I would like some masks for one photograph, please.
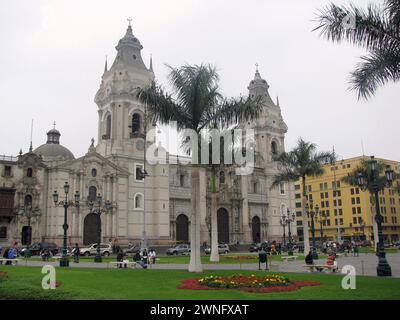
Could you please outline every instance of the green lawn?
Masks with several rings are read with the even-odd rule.
[[[371,247],[361,247],[360,249],[359,247],[359,252],[362,253],[375,253],[375,249]],[[396,248],[385,248],[385,252],[388,253],[397,253],[400,251]]]
[[[240,253],[242,254],[236,254],[220,255],[220,261],[219,263],[223,264],[258,263],[258,254],[246,253],[247,254]],[[159,256],[157,262],[159,264],[188,264],[190,259],[191,258],[187,255],[179,256]],[[239,255],[250,256],[254,259],[247,259],[243,260],[231,259],[227,258],[230,256],[241,256]],[[201,258],[203,264],[212,264],[215,262],[210,262],[210,255],[203,255]],[[94,262],[94,256],[88,257],[82,256],[84,257],[80,257],[80,262]],[[103,264],[104,263],[113,261],[117,261],[115,256],[110,256],[108,257],[102,257]],[[280,256],[268,256],[269,261],[277,262],[281,262],[282,260]],[[42,259],[37,257],[33,257],[31,258],[24,258],[27,260],[38,261],[42,261]],[[297,258],[300,260],[304,260],[304,256],[301,255]],[[320,259],[325,259],[327,256],[320,256]],[[69,257],[70,261],[73,261],[73,257]],[[54,259],[49,259],[49,261],[57,261]],[[132,257],[127,258],[132,262]]]
[[[8,272],[8,277],[0,279],[0,298],[7,299],[143,299],[147,300],[158,299],[188,300],[193,299],[283,299],[339,299],[343,300],[364,299],[400,299],[400,279],[391,278],[357,277],[357,290],[342,290],[341,285],[342,276],[325,274],[284,274],[292,280],[309,280],[320,281],[322,285],[315,287],[305,287],[296,292],[278,293],[250,293],[233,290],[198,291],[194,290],[184,290],[176,288],[182,279],[191,278],[199,278],[205,275],[228,275],[241,273],[248,275],[266,273],[261,271],[256,272],[246,271],[208,271],[201,274],[196,274],[181,270],[106,269],[82,269],[74,268],[66,269],[56,268],[58,282],[62,282],[61,286],[55,290],[42,290],[41,285],[42,277],[41,268],[31,267],[0,266],[0,270]]]

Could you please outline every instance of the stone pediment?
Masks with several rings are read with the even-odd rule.
[[[17,162],[19,167],[30,167],[37,168],[39,167],[44,168],[48,167],[44,164],[42,157],[32,152],[29,152],[19,156]]]
[[[101,167],[104,172],[108,171],[118,175],[129,176],[129,172],[125,169],[114,163],[108,159],[107,159],[95,151],[92,151],[79,158],[65,162],[54,168],[80,170],[89,166],[92,164],[96,164],[97,166]]]

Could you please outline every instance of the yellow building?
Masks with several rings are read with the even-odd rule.
[[[362,159],[368,160],[370,157],[363,156],[342,160],[338,160],[334,165],[328,164],[323,166],[324,170],[324,174],[317,177],[310,176],[306,178],[307,197],[313,203],[314,211],[317,206],[319,207],[319,214],[314,218],[315,228],[315,236],[318,242],[321,238],[321,223],[322,227],[323,239],[337,241],[339,231],[341,240],[362,240],[364,239],[374,241],[373,217],[375,208],[371,203],[371,197],[369,192],[342,182],[340,179],[346,176],[359,166]],[[385,241],[398,241],[400,234],[400,194],[396,191],[399,187],[399,180],[396,180],[391,188],[386,188],[379,193],[380,203],[380,208],[383,219],[383,235]],[[300,181],[295,184],[295,188],[297,225],[297,232],[299,237],[299,241],[303,241],[303,225],[301,209],[301,205],[302,185]],[[377,161],[390,166],[395,173],[400,173],[400,162],[376,158]],[[309,217],[309,235],[311,241],[311,220]],[[327,218],[321,220],[321,214]]]

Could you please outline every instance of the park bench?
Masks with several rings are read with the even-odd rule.
[[[3,264],[4,261],[4,263],[9,262],[11,262],[11,264],[17,265],[20,260],[21,259],[14,259],[4,258],[0,258],[0,264]]]
[[[338,268],[337,265],[304,265],[304,267],[309,269],[310,272],[321,272],[326,270],[327,271],[333,272],[337,272]]]
[[[281,256],[282,260],[286,262],[289,261],[293,261],[297,260],[298,256],[294,255],[292,256]]]
[[[108,267],[113,266],[119,267],[120,265],[124,269],[126,264],[127,268],[131,267],[135,268],[137,267],[137,263],[136,262],[124,261],[113,261],[115,262],[110,262],[108,263]]]

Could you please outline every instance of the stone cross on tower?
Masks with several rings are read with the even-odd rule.
[[[256,68],[256,72],[258,72],[258,68],[259,64],[257,63],[255,64]]]
[[[129,24],[130,27],[131,25],[132,19],[130,16],[127,20]]]
[[[55,129],[56,123],[56,121],[54,121],[53,124],[53,129]]]

